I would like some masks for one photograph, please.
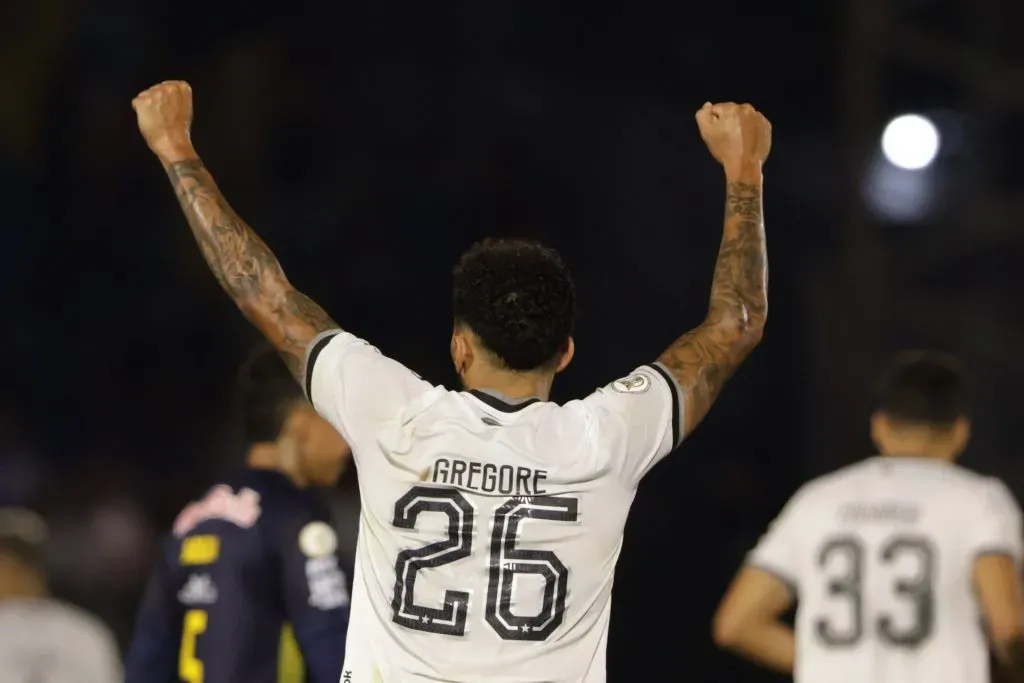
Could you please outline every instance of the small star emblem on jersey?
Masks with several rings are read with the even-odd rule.
[[[647,392],[651,385],[651,379],[645,374],[638,373],[628,377],[614,381],[611,386],[613,390],[620,393],[637,394]]]

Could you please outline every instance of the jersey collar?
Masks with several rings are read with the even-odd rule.
[[[541,401],[540,397],[531,397],[515,399],[507,397],[499,393],[491,390],[481,389],[474,389],[467,392],[482,402],[497,410],[508,413],[513,413],[522,410],[528,406]]]
[[[945,467],[955,464],[951,461],[939,458],[908,454],[904,455],[876,455],[869,459],[875,462],[880,463],[885,466],[894,465],[933,467]]]

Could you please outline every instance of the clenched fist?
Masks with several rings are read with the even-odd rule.
[[[165,161],[176,161],[175,157],[195,155],[191,145],[189,133],[193,114],[191,86],[183,81],[165,81],[142,92],[131,103],[137,115],[138,126],[150,149]]]
[[[749,104],[730,103],[716,104],[706,103],[696,114],[696,121],[702,137],[712,155],[729,171],[762,164],[768,157],[771,146],[771,125],[766,118]]]

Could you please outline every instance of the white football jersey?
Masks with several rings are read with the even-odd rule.
[[[535,399],[510,401],[490,393],[450,391],[430,384],[350,333],[332,332],[312,342],[307,362],[307,391],[318,412],[331,422],[351,445],[358,470],[362,507],[343,683],[487,683],[599,683],[605,681],[605,654],[613,577],[628,511],[640,478],[678,444],[682,434],[681,393],[668,371],[657,365],[645,366],[582,400],[560,405]]]
[[[989,650],[973,588],[973,565],[980,554],[1005,553],[1020,563],[1023,553],[1020,509],[1003,483],[946,462],[921,458],[875,457],[812,481],[796,493],[749,556],[748,563],[768,571],[790,584],[797,596],[795,682],[800,683],[989,683]]]
[[[62,683],[117,683],[124,680],[116,642],[110,630],[96,618],[85,612],[50,599],[13,599],[0,601],[0,683],[15,682]]]

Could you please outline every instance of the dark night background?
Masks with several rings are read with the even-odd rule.
[[[774,149],[765,174],[771,270],[771,319],[764,344],[731,383],[704,426],[640,487],[619,568],[610,649],[610,680],[666,679],[759,681],[772,677],[712,648],[711,612],[742,556],[800,481],[870,453],[866,427],[872,377],[891,351],[929,345],[961,354],[979,381],[976,435],[965,464],[1003,477],[1020,496],[1024,482],[1016,429],[1022,406],[1024,207],[1024,49],[1015,29],[1024,19],[1024,3],[1007,0],[812,0],[784,3],[400,1],[175,3],[164,0],[7,0],[0,4],[0,194],[4,243],[0,255],[4,317],[0,395],[0,505],[27,505],[46,513],[54,529],[53,579],[60,594],[100,614],[125,639],[157,538],[184,503],[242,455],[232,396],[235,369],[257,338],[207,271],[164,177],[135,128],[130,102],[135,93],[163,79],[189,79],[196,96],[195,144],[235,207],[276,250],[292,280],[344,325],[435,382],[449,383],[449,269],[465,246],[487,235],[539,237],[560,249],[576,273],[581,309],[576,360],[557,386],[555,399],[575,398],[650,359],[703,316],[721,227],[723,176],[699,139],[692,115],[705,100],[750,101],[774,123]],[[879,137],[888,118],[905,111],[922,111],[937,123],[944,143],[935,167],[920,173],[897,171],[880,160]],[[352,474],[335,496],[340,526],[351,537],[359,502]],[[888,216],[872,203],[889,198]]]

